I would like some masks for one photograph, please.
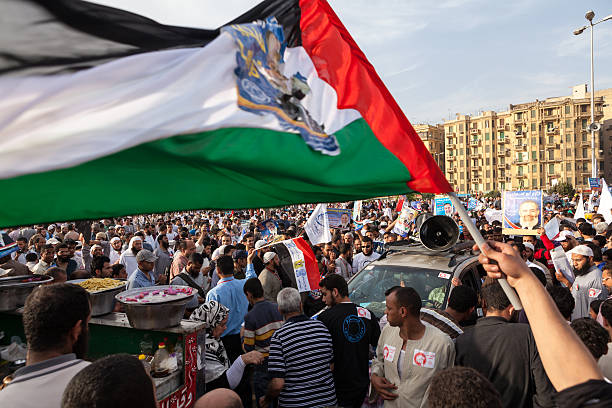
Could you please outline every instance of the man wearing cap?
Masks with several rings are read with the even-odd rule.
[[[198,292],[196,296],[193,296],[185,308],[190,309],[190,314],[193,309],[197,308],[199,304],[203,303],[206,296],[206,291],[208,288],[208,278],[201,273],[203,258],[201,254],[195,252],[190,255],[186,266],[181,273],[174,278],[171,282],[172,285],[189,286],[193,288]]]
[[[135,257],[138,266],[128,279],[128,289],[141,288],[155,286],[156,282],[153,271],[157,257],[150,251],[142,248]]]
[[[138,236],[134,236],[129,242],[128,249],[121,254],[120,258],[119,263],[125,266],[128,279],[134,272],[138,267],[136,257],[140,250],[142,250],[142,238]]]
[[[265,249],[263,251],[261,248],[267,245],[266,240],[258,240],[255,244],[254,249],[255,247],[255,254],[252,259],[252,263],[255,272],[258,276],[265,267],[262,259]]]
[[[110,244],[111,248],[109,253],[109,257],[111,265],[115,264],[119,262],[122,251],[122,246],[123,244],[120,237],[114,237],[110,240]]]
[[[562,274],[556,274],[557,278],[570,289],[575,301],[575,306],[571,318],[573,320],[584,317],[589,317],[589,306],[592,301],[598,299],[606,299],[608,294],[606,287],[602,284],[602,274],[593,261],[593,253],[592,249],[585,245],[579,245],[570,251],[575,279],[572,285]]]
[[[263,287],[265,301],[276,302],[278,294],[282,288],[282,281],[277,271],[280,265],[280,260],[276,253],[272,252],[265,253],[263,258],[264,268],[258,277]]]

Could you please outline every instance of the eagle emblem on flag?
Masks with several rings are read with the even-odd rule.
[[[299,133],[309,147],[326,155],[337,155],[341,152],[335,136],[326,133],[324,124],[318,123],[303,104],[303,100],[311,91],[306,78],[299,72],[292,74],[285,74],[283,70],[286,45],[283,29],[272,16],[264,22],[257,22],[250,24],[232,25],[223,29],[232,36],[239,49],[236,54],[237,66],[235,72],[237,79],[238,105],[240,109],[259,115],[274,115],[285,130]]]

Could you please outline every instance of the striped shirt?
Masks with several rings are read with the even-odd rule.
[[[459,335],[463,334],[463,330],[451,315],[442,310],[438,309],[421,308],[420,313],[420,318],[423,323],[428,324],[439,329],[450,337],[454,341]]]
[[[284,407],[323,407],[337,405],[334,383],[330,365],[333,360],[333,352],[331,335],[323,323],[302,315],[290,318],[283,326],[274,333],[271,339],[268,367],[269,375],[273,378],[284,378],[285,383],[279,397],[279,406]]]
[[[262,353],[266,358],[269,353],[270,340],[275,331],[281,327],[283,322],[277,304],[264,300],[254,304],[250,312],[245,315],[244,322],[244,348],[246,352],[254,350]]]

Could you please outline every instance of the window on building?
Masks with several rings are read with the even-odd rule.
[[[549,136],[548,141],[549,144],[554,144],[554,136]]]
[[[566,134],[566,142],[572,143],[571,142],[573,141],[573,135],[571,134]]]
[[[535,137],[531,137],[531,145],[534,146],[537,144],[537,138]]]
[[[544,160],[544,151],[540,151],[539,158],[540,160]]]
[[[587,158],[588,156],[588,150],[586,147],[582,149],[582,156],[583,158]]]
[[[499,126],[504,126],[504,119],[502,118],[503,119],[499,119]]]
[[[571,171],[572,169],[572,164],[570,163],[566,163],[566,171]]]
[[[566,148],[566,156],[570,157],[572,152],[572,149],[570,148]]]
[[[505,132],[501,131],[498,136],[500,140],[504,140],[504,133]]]
[[[536,131],[536,124],[534,123],[532,123],[530,129],[531,127],[531,131]]]
[[[582,141],[585,142],[586,142],[588,137],[587,134],[588,133],[582,133]]]
[[[565,108],[565,114],[570,114],[571,112],[571,107],[570,105],[566,105]]]
[[[531,110],[531,118],[536,118],[536,110]]]
[[[537,166],[538,165],[534,164],[532,166],[532,173],[535,173],[533,174],[537,173]]]
[[[485,162],[487,166],[490,165],[490,159],[488,158],[487,157]]]
[[[532,179],[531,184],[532,182],[532,187],[536,188],[537,186],[538,188],[538,180],[536,179]]]
[[[464,126],[463,124],[459,124],[459,132],[463,132],[464,130]]]
[[[587,127],[587,119],[582,119],[581,123],[581,127],[582,129],[586,129]]]
[[[521,120],[522,118],[522,112],[520,112],[516,113],[516,116],[515,116],[517,120]]]
[[[485,128],[489,128],[489,120],[486,120],[485,123]]]
[[[522,166],[518,166],[517,170],[517,174],[518,176],[522,176],[523,174],[523,168]]]
[[[554,169],[554,164],[549,164],[548,167],[548,173],[550,174],[554,174],[555,170]]]
[[[550,160],[554,160],[554,150],[548,150],[548,159]]]
[[[582,113],[586,113],[587,111],[588,105],[581,105],[581,107],[580,108]]]
[[[491,176],[491,172],[490,170],[486,170],[486,176],[487,178]]]
[[[565,128],[571,128],[571,120],[565,120]]]
[[[533,151],[531,152],[532,158],[532,160],[535,160],[533,161],[537,160],[537,151]]]
[[[459,143],[462,144],[464,143],[464,138],[463,136],[459,136]]]
[[[490,145],[486,145],[485,147],[485,151],[486,153],[490,153]]]
[[[485,139],[486,141],[490,140],[490,134],[491,133],[487,132],[485,134]]]

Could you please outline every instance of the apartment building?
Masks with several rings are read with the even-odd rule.
[[[575,87],[571,96],[551,98],[513,105],[505,112],[487,111],[475,116],[457,114],[456,119],[444,122],[446,171],[447,179],[459,193],[474,193],[495,190],[548,189],[558,183],[566,181],[571,183],[578,189],[588,189],[588,179],[591,174],[591,134],[587,129],[590,119],[590,98],[585,85]],[[596,92],[595,101],[595,121],[603,124],[602,130],[596,133],[596,156],[599,176],[612,181],[612,97],[612,89]]]
[[[444,155],[445,157],[444,142],[444,125],[416,124],[413,127],[429,151],[440,168],[444,171],[445,167],[445,162]]]

